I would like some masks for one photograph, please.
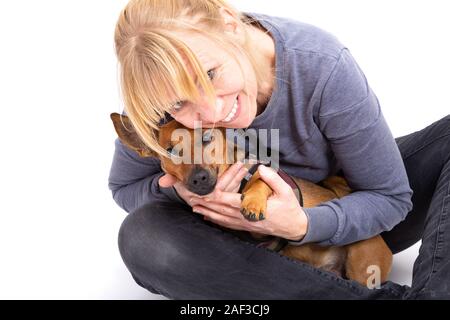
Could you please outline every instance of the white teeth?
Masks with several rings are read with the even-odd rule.
[[[237,97],[236,100],[231,111],[224,120],[221,121],[223,122],[228,122],[233,118],[237,111],[238,108]]]

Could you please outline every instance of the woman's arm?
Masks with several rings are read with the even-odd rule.
[[[173,187],[165,188],[160,187],[158,183],[160,177],[164,174],[161,169],[159,160],[153,157],[143,158],[122,144],[118,138],[115,142],[115,150],[109,176],[108,185],[117,204],[128,213],[147,203],[160,200],[165,201],[170,200],[180,202],[184,202],[178,196]]]
[[[318,242],[324,245],[342,245],[369,238],[390,229],[403,220],[412,208],[411,198],[412,194],[401,155],[394,139],[381,111],[377,98],[368,85],[364,75],[348,51],[344,48],[324,88],[321,99],[317,127],[327,139],[353,193],[340,199],[331,200],[313,208],[305,208],[304,210],[308,218],[308,232],[301,242],[292,242],[298,244],[310,242]]]

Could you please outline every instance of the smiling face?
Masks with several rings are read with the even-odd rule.
[[[207,73],[216,93],[216,104],[211,106],[205,98],[199,101],[174,101],[174,106],[171,116],[177,121],[189,128],[194,128],[194,121],[202,121],[202,127],[209,128],[214,126],[229,128],[244,128],[249,126],[255,117],[257,112],[257,91],[256,76],[251,63],[247,57],[237,50],[233,52],[235,56],[226,51],[218,44],[204,36],[195,34],[180,36],[197,57],[203,68]]]
[[[196,128],[200,120],[202,127],[243,128],[249,127],[257,115],[263,111],[271,95],[275,80],[274,74],[275,44],[268,31],[256,20],[231,8],[223,0],[197,0],[204,4],[188,9],[178,1],[157,1],[161,6],[156,9],[148,2],[133,1],[121,14],[115,31],[115,46],[120,65],[121,90],[124,101],[125,111],[144,144],[163,157],[166,152],[158,141],[156,133],[163,117],[170,113],[174,119],[188,128]]]

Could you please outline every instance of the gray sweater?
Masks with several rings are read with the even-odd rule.
[[[255,118],[250,128],[279,129],[279,164],[281,169],[293,176],[317,182],[342,170],[349,185],[354,192],[340,199],[331,200],[313,208],[304,208],[308,221],[308,231],[302,241],[290,243],[299,244],[314,242],[324,245],[341,245],[368,238],[390,229],[403,220],[412,208],[412,193],[400,153],[390,130],[384,118],[376,96],[370,88],[363,73],[347,49],[332,35],[316,27],[290,19],[252,13],[245,13],[257,20],[268,30],[275,41],[276,63],[276,85],[266,109]],[[172,188],[159,188],[158,179],[163,175],[158,160],[151,158],[141,158],[116,139],[116,147],[109,178],[109,187],[117,204],[128,213],[147,203],[158,200],[182,201]]]

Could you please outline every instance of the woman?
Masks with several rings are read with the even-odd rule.
[[[246,171],[236,162],[218,181],[216,188],[205,200],[187,191],[173,176],[163,174],[158,161],[153,158],[143,159],[117,141],[109,182],[115,201],[129,213],[119,232],[119,248],[124,261],[137,283],[152,292],[176,299],[318,299],[377,298],[390,299],[449,298],[450,293],[446,286],[450,272],[450,222],[446,218],[450,209],[450,116],[446,117],[415,133],[394,140],[384,118],[377,99],[350,53],[335,37],[315,27],[288,19],[259,14],[238,12],[223,0],[134,0],[121,12],[115,35],[116,50],[121,69],[121,82],[126,112],[143,141],[157,152],[165,152],[157,143],[154,130],[167,113],[187,127],[194,128],[194,121],[202,121],[203,127],[279,129],[279,166],[289,174],[317,182],[339,172],[343,174],[354,192],[346,197],[324,203],[314,208],[302,208],[285,182],[272,170],[262,166],[257,170],[275,192],[268,202],[268,219],[250,223],[239,213],[240,195],[237,191]],[[236,230],[254,231],[282,237],[294,245],[315,242],[325,245],[343,245],[381,234],[394,254],[423,239],[420,254],[415,264],[412,288],[388,282],[373,290],[253,245],[219,229],[215,224]]]

